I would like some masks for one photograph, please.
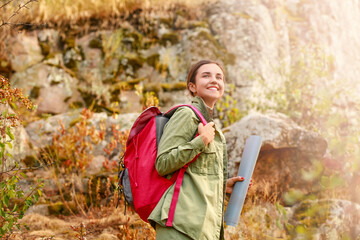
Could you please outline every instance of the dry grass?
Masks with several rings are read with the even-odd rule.
[[[12,237],[18,236],[21,239],[34,239],[35,237],[43,239],[45,238],[58,239],[79,239],[76,237],[79,233],[78,229],[81,223],[84,227],[86,239],[107,239],[153,239],[155,236],[155,231],[147,224],[141,221],[139,217],[134,213],[130,211],[124,216],[123,207],[121,205],[118,209],[113,208],[110,214],[98,219],[94,219],[77,216],[64,217],[61,219],[54,217],[49,217],[36,214],[30,214],[25,216],[20,222],[26,223],[30,230],[23,229],[21,232],[14,233]]]
[[[5,45],[8,37],[11,35],[17,34],[19,30],[28,29],[59,27],[63,29],[83,27],[87,31],[90,25],[97,29],[120,26],[125,18],[139,18],[139,14],[135,13],[137,8],[143,10],[141,15],[152,15],[164,18],[177,14],[178,9],[186,9],[186,14],[195,18],[204,14],[204,11],[199,11],[200,8],[208,3],[214,2],[217,0],[9,0],[0,2],[0,61],[8,61]]]
[[[125,15],[130,13],[136,9],[151,10],[160,10],[173,9],[180,5],[195,10],[202,5],[216,1],[214,0],[39,0],[31,4],[28,10],[24,11],[15,18],[14,19],[15,21],[20,20],[35,23],[62,22],[75,22],[82,19],[97,18],[101,19]],[[25,3],[25,0],[15,1],[3,8],[2,15],[6,17],[17,9],[19,2]]]

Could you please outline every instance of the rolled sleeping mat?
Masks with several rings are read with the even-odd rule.
[[[238,223],[239,218],[241,213],[246,196],[249,186],[254,169],[257,161],[261,146],[261,137],[259,136],[251,135],[246,141],[241,160],[237,176],[241,176],[244,177],[244,181],[235,183],[233,190],[228,203],[224,218],[226,225],[235,227]]]

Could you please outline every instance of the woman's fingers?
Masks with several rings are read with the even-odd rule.
[[[209,123],[204,126],[201,122],[198,126],[198,131],[199,135],[202,139],[204,143],[205,146],[207,146],[210,142],[214,140],[215,134],[215,132],[214,123],[212,122]]]
[[[244,181],[244,177],[238,176],[236,177],[230,178],[227,180],[226,189],[226,193],[232,193],[233,189],[235,183],[240,181]]]
[[[227,181],[226,189],[226,193],[232,193],[234,185],[236,182],[240,182],[245,180],[245,178],[240,176],[236,176],[238,177],[229,178]],[[250,189],[253,183],[252,177],[249,184],[248,190]]]

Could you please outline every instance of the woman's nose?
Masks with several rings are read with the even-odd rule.
[[[217,83],[217,81],[216,76],[212,76],[210,79],[210,82],[213,83]]]

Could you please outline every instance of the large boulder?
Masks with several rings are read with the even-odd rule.
[[[112,126],[114,125],[118,131],[123,131],[131,128],[132,125],[135,121],[139,114],[135,113],[120,114],[115,117],[108,116],[104,113],[94,113],[92,117],[88,120],[90,126],[96,126],[97,129],[100,129],[100,125],[103,125],[105,129],[105,139],[97,144],[94,144],[90,154],[94,157],[94,161],[89,163],[89,170],[91,174],[95,174],[101,171],[102,165],[106,157],[114,161],[119,159],[121,152],[121,146],[119,146],[112,152],[111,157],[107,155],[104,149],[110,142],[113,135],[112,132]],[[51,145],[53,137],[56,133],[60,135],[61,123],[62,123],[66,130],[68,128],[80,120],[80,110],[70,112],[53,116],[48,118],[33,122],[27,125],[26,130],[30,137],[29,140],[35,151],[45,147]]]
[[[229,161],[229,175],[234,177],[237,173],[246,139],[251,135],[258,135],[262,137],[262,146],[253,176],[256,188],[265,193],[279,195],[291,187],[300,187],[304,181],[302,179],[302,169],[304,170],[311,166],[311,158],[321,158],[325,153],[327,146],[327,142],[318,134],[302,128],[283,114],[275,113],[266,115],[254,113],[247,116],[225,129],[224,132],[227,142]]]
[[[9,38],[9,43],[8,41],[7,46],[9,46],[8,51],[9,60],[10,60],[12,68],[17,72],[21,72],[34,65],[42,61],[44,57],[41,50],[36,33],[23,32],[15,35],[15,37]]]
[[[15,138],[11,143],[12,144],[12,148],[11,149],[7,148],[7,151],[13,156],[13,160],[17,161],[18,163],[28,155],[30,155],[31,151],[31,149],[29,145],[29,136],[23,126],[19,126],[11,130]]]
[[[60,128],[60,123],[64,124],[65,128],[69,127],[70,123],[78,119],[80,115],[80,110],[69,112],[62,114],[55,115],[50,117],[29,123],[26,127],[26,130],[30,137],[31,144],[35,147],[40,147],[38,148],[44,147],[49,144],[51,144],[52,140],[53,134],[59,132]]]
[[[59,114],[70,110],[69,105],[74,104],[78,104],[83,105],[83,101],[80,94],[77,89],[78,80],[71,75],[65,68],[61,68],[61,59],[58,55],[53,58],[46,61],[46,62],[37,64],[23,71],[16,72],[10,80],[13,87],[21,88],[25,94],[35,100],[35,102],[38,106],[37,110],[39,114],[46,113]]]
[[[16,162],[20,165],[22,165],[21,160],[31,153],[31,149],[29,145],[29,137],[25,129],[22,125],[20,125],[14,128],[10,128],[11,132],[14,136],[14,140],[10,140],[9,136],[6,136],[6,142],[7,140],[11,144],[11,148],[9,145],[6,145],[5,157],[6,161],[5,166],[5,170],[7,170],[11,169],[15,166],[15,162]],[[9,107],[5,105],[0,104],[0,114],[7,109],[8,113],[12,114],[16,113]],[[12,157],[7,156],[6,153],[8,153],[12,155]]]

